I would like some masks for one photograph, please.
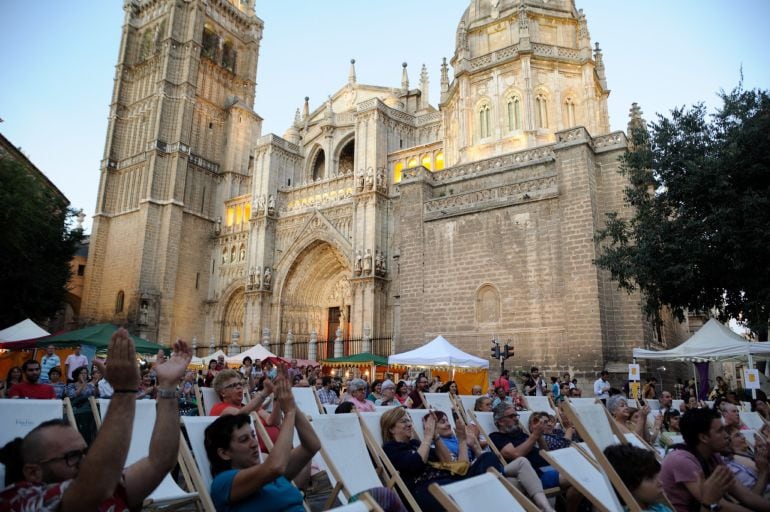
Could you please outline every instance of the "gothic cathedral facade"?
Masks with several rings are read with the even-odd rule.
[[[607,211],[622,211],[624,180],[617,167],[628,142],[622,132],[610,133],[607,109],[608,88],[600,49],[592,47],[585,17],[572,0],[471,0],[457,27],[454,57],[441,65],[441,96],[436,107],[429,102],[427,72],[423,65],[418,87],[411,87],[405,64],[399,88],[358,84],[352,60],[347,83],[313,110],[307,100],[284,135],[261,134],[261,117],[254,111],[256,74],[263,24],[254,11],[254,0],[141,0],[127,3],[105,148],[81,320],[125,322],[141,335],[165,344],[176,338],[250,346],[267,337],[274,345],[315,335],[320,339],[392,336],[394,353],[411,349],[441,334],[464,350],[486,358],[491,337],[514,344],[518,362],[581,373],[628,360],[631,348],[650,335],[637,297],[620,291],[593,263],[599,249],[593,237]]]

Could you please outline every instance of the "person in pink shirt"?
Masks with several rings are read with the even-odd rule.
[[[374,404],[366,399],[366,382],[361,379],[353,379],[348,386],[349,401],[354,404],[357,410],[361,412],[373,412],[376,410]]]

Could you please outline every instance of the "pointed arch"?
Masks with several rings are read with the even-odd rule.
[[[337,170],[338,174],[352,174],[354,170],[355,146],[355,132],[351,132],[351,133],[342,138],[336,148],[334,161],[337,163]]]

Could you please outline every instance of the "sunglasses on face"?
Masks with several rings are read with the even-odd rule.
[[[81,461],[88,451],[88,447],[80,450],[75,450],[68,452],[61,456],[48,459],[42,461],[38,464],[44,464],[52,462],[59,460],[63,460],[68,467],[74,467],[78,466]]]

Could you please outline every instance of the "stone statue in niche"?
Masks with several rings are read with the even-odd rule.
[[[357,250],[355,256],[354,267],[354,271],[356,275],[357,275],[361,274],[362,270],[362,255],[360,250]]]
[[[148,325],[149,319],[149,305],[147,301],[142,301],[140,308],[139,314],[138,325]]]
[[[365,188],[367,189],[371,189],[374,185],[374,171],[372,167],[368,167],[366,175]]]
[[[261,288],[261,283],[262,269],[260,265],[256,270],[254,277],[255,277],[254,287],[257,289]]]
[[[366,252],[364,256],[363,267],[363,271],[365,275],[367,275],[371,273],[372,269],[372,254],[370,249],[366,249]]]
[[[375,273],[378,275],[385,275],[385,258],[382,252],[378,250],[375,255]]]
[[[239,261],[241,262],[245,261],[246,252],[244,247],[241,247],[240,250],[239,257]]]
[[[263,279],[263,284],[265,289],[270,289],[272,276],[272,272],[270,268],[266,266],[264,270]]]
[[[266,210],[266,204],[265,195],[263,194],[259,196],[258,203],[258,211],[261,212],[265,212]]]
[[[275,204],[276,206],[275,200],[275,196],[273,195],[269,195],[267,205],[267,210],[269,215],[273,214],[275,210]]]
[[[214,227],[214,231],[215,235],[219,235],[221,232],[222,222],[222,218],[218,217],[215,223]]]
[[[255,284],[256,279],[255,272],[255,268],[251,267],[249,274],[249,286],[253,288]]]
[[[378,190],[382,190],[386,189],[385,182],[385,172],[384,168],[380,167],[377,171],[376,180],[376,186]]]
[[[359,169],[359,170],[356,174],[356,190],[359,191],[363,190],[364,186],[365,178],[364,171],[363,169]]]

